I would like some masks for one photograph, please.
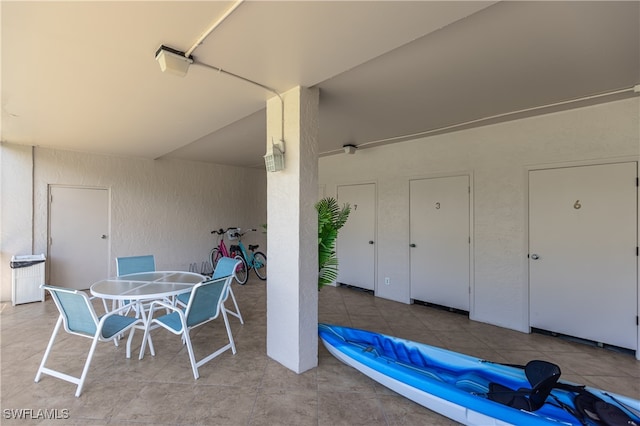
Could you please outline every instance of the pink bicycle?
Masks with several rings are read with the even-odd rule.
[[[214,272],[220,258],[224,257],[228,257],[241,260],[241,262],[236,269],[235,274],[235,278],[238,283],[242,285],[246,284],[248,277],[248,270],[246,262],[240,253],[236,252],[235,250],[229,251],[226,246],[224,240],[224,235],[228,234],[232,240],[237,232],[237,228],[228,228],[225,230],[221,228],[218,230],[214,230],[210,233],[219,235],[219,240],[217,246],[212,249],[209,256],[209,261]]]

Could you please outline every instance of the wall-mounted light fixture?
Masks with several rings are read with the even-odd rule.
[[[346,144],[342,146],[346,154],[353,154],[356,152],[357,148],[357,146],[353,144]]]
[[[285,150],[284,145],[284,141],[281,140],[276,144],[272,142],[271,150],[267,150],[266,156],[264,156],[266,171],[269,172],[275,172],[280,171],[284,169],[284,154]]]

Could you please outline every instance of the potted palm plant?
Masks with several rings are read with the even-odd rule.
[[[318,290],[324,285],[330,284],[336,280],[338,275],[338,260],[335,248],[339,229],[343,227],[349,217],[350,211],[350,204],[345,204],[340,208],[336,200],[331,197],[325,197],[316,203],[315,207],[318,213],[318,253],[319,261]]]

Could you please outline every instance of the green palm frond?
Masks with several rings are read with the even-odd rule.
[[[338,230],[344,226],[350,214],[350,208],[349,204],[345,204],[341,209],[336,201],[333,197],[328,197],[320,200],[315,206],[318,213],[318,246],[319,268],[318,287],[331,283],[337,279],[338,271],[338,261],[335,249],[338,234]]]

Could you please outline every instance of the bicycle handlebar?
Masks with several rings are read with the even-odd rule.
[[[217,230],[213,230],[212,229],[211,234],[216,234],[221,235],[228,231],[232,229],[237,229],[237,227],[230,227],[225,230],[221,228]]]
[[[248,229],[241,233],[240,232],[236,232],[235,236],[240,239],[243,236],[248,232],[252,231],[256,231],[255,227],[254,229]]]
[[[216,234],[221,235],[225,233],[230,230],[234,229],[239,230],[239,228],[237,227],[230,227],[225,230],[221,228],[217,230],[213,230],[212,229],[211,234]],[[237,237],[238,236],[242,236],[248,232],[251,231],[257,231],[257,229],[253,228],[251,229],[244,230],[246,231],[242,233],[238,232],[240,231],[236,232]]]

